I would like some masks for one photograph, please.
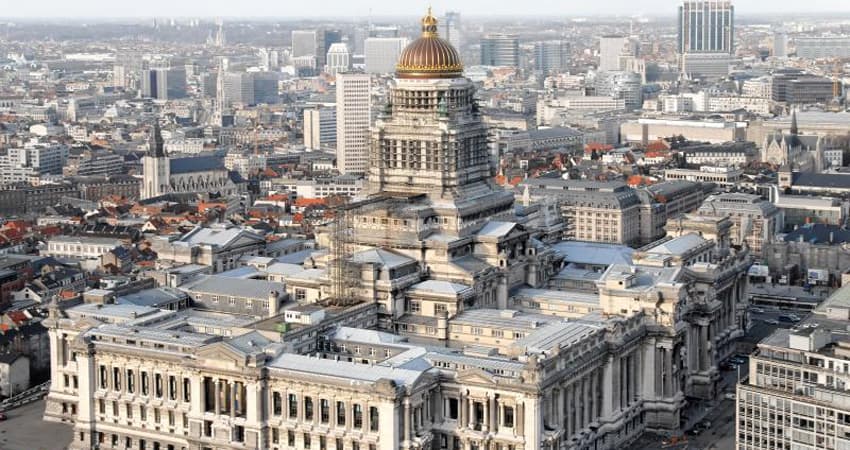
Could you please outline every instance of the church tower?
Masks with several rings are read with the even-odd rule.
[[[164,151],[164,144],[159,124],[157,121],[153,126],[149,142],[149,149],[147,154],[142,158],[143,168],[143,174],[142,199],[146,199],[159,196],[170,191],[170,162]]]

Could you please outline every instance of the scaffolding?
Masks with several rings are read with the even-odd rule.
[[[328,268],[331,284],[331,290],[328,304],[335,306],[349,306],[356,303],[356,289],[359,285],[360,275],[358,270],[352,259],[354,253],[352,239],[353,230],[351,204],[342,203],[334,209],[330,247],[330,259]]]

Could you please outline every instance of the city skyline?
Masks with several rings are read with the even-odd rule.
[[[361,17],[410,16],[416,5],[378,0],[347,2],[340,0],[329,0],[326,7],[316,11],[310,4],[285,4],[269,7],[266,3],[255,0],[244,1],[237,4],[220,0],[201,2],[194,1],[174,3],[163,0],[153,0],[139,4],[110,2],[105,0],[88,0],[70,3],[51,0],[39,4],[16,3],[7,8],[0,17],[7,18],[51,18],[64,17],[87,18],[166,17],[242,17],[294,18],[321,17],[336,18],[348,16]],[[446,0],[435,0],[430,3],[438,14],[453,10],[469,15],[490,16],[579,16],[583,15],[604,16],[628,16],[632,15],[661,16],[674,15],[679,2],[675,0],[645,0],[637,3],[624,0],[610,0],[580,4],[566,4],[549,0],[528,4],[520,4],[503,0],[467,0],[463,2],[454,2]],[[790,13],[794,12],[817,13],[828,12],[833,13],[850,12],[850,4],[839,0],[811,0],[803,8],[799,2],[783,1],[771,2],[771,13]],[[756,0],[739,0],[735,2],[737,13],[748,15],[762,12],[763,2]],[[423,8],[430,2],[422,2]]]

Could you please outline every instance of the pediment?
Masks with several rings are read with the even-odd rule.
[[[203,361],[205,365],[213,366],[232,365],[237,365],[242,366],[245,362],[246,356],[231,346],[223,342],[217,342],[203,347],[197,351],[197,358]]]
[[[456,377],[459,382],[478,384],[496,384],[497,382],[496,377],[481,369],[475,368],[463,370],[458,372]]]

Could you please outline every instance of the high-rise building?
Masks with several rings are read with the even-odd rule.
[[[336,43],[332,45],[327,53],[327,72],[335,77],[338,73],[347,71],[352,68],[351,55],[348,46],[344,43]]]
[[[331,48],[332,45],[342,42],[342,32],[339,30],[322,30],[319,36],[320,38],[317,43],[318,44],[316,52],[318,67],[323,68],[327,63],[326,57]]]
[[[364,174],[368,169],[369,130],[371,122],[371,78],[370,74],[352,73],[341,73],[336,77],[337,153],[337,166],[339,171],[344,174]]]
[[[600,50],[600,58],[599,71],[616,71],[621,70],[620,65],[620,57],[623,52],[627,39],[625,36],[619,35],[606,35],[599,38]]]
[[[393,72],[400,54],[407,44],[407,38],[389,37],[371,37],[365,40],[365,59],[366,71],[371,74],[387,74]]]
[[[182,98],[186,97],[186,88],[187,82],[185,69],[179,68],[160,68],[143,70],[141,77],[141,88],[143,97],[164,100]]]
[[[8,148],[6,153],[0,156],[0,185],[19,182],[35,183],[41,175],[61,175],[69,155],[68,146],[55,144],[27,143],[22,147]]]
[[[774,37],[773,56],[779,58],[784,58],[788,56],[788,35],[784,32],[774,32]],[[850,49],[850,46],[847,47]],[[850,55],[850,52],[847,53]]]
[[[519,42],[518,36],[513,34],[490,34],[481,39],[481,65],[488,66],[520,67]]]
[[[229,107],[235,103],[246,105],[267,104],[278,103],[279,99],[278,94],[278,74],[270,72],[259,72],[257,73],[226,73],[224,80],[224,104]]]
[[[293,30],[291,34],[291,56],[294,58],[306,56],[317,56],[317,51],[319,43],[319,32],[316,30]]]
[[[734,7],[730,0],[684,0],[679,8],[678,21],[678,45],[679,53],[724,53],[731,54],[734,49]]]
[[[304,110],[304,144],[307,149],[317,150],[325,146],[336,145],[337,121],[336,108],[326,106],[307,109]]]
[[[570,46],[569,42],[563,40],[540,41],[534,44],[534,52],[535,70],[546,73],[565,71],[569,66],[571,58],[570,55]]]
[[[678,30],[678,48],[681,60],[680,64],[681,72],[690,77],[706,77],[713,78],[728,75],[730,66],[733,62],[734,48],[734,7],[730,0],[684,0],[679,7],[677,22]]]
[[[619,99],[623,99],[627,110],[639,109],[642,105],[642,87],[641,78],[639,74],[633,72],[617,71],[599,72],[593,82],[593,86],[597,95]]]
[[[801,58],[811,59],[828,58],[850,58],[850,36],[839,36],[798,37],[795,39],[796,55]]]
[[[445,17],[443,21],[443,31],[445,38],[456,50],[460,51],[462,47],[461,15],[459,12],[458,12],[449,11],[445,13]]]

